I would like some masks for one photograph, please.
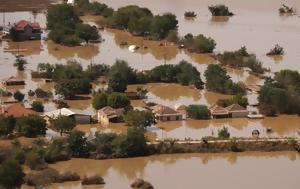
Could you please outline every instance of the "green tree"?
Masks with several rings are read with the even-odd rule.
[[[24,116],[17,119],[16,126],[16,130],[21,134],[27,137],[35,137],[39,135],[45,135],[46,131],[46,123],[44,119],[39,116],[35,115],[27,115],[29,116]]]
[[[230,134],[227,127],[223,127],[222,129],[218,130],[218,137],[222,139],[226,139],[230,138]]]
[[[114,146],[115,153],[117,156],[124,157],[130,157],[139,156],[147,154],[148,150],[146,139],[144,135],[144,130],[140,128],[136,127],[129,127],[127,130],[127,135],[120,135],[112,142]]]
[[[0,137],[2,136],[6,137],[8,135],[13,133],[15,126],[15,122],[16,122],[15,118],[11,116],[7,117],[6,117],[2,115],[0,117]]]
[[[19,91],[17,91],[13,94],[14,98],[15,99],[20,102],[23,101],[23,100],[25,96],[24,94]]]
[[[87,24],[81,24],[81,23],[76,25],[76,34],[79,38],[83,39],[87,43],[91,40],[97,40],[101,37],[100,36],[96,27],[95,26],[91,26]]]
[[[74,97],[78,94],[89,94],[92,87],[89,80],[85,78],[81,79],[73,79],[63,80],[59,82],[55,85],[55,90],[56,94],[62,95],[65,99],[74,99]]]
[[[227,6],[220,4],[219,5],[209,6],[208,8],[212,15],[215,16],[232,16],[235,15],[231,12],[229,10]]]
[[[86,136],[85,138],[85,133],[84,133],[80,131],[76,131],[76,130],[71,132],[67,139],[68,145],[70,149],[72,152],[73,156],[78,157],[86,157],[89,153],[89,146],[87,140]]]
[[[44,112],[44,107],[42,102],[40,101],[35,101],[31,104],[32,110],[33,110],[37,112]]]
[[[189,105],[186,109],[187,113],[190,118],[197,119],[202,119],[206,120],[212,118],[210,117],[211,115],[209,109],[208,110],[207,106],[203,105]]]
[[[24,181],[24,179],[23,181],[25,175],[20,164],[15,160],[10,159],[1,163],[0,168],[0,187],[2,187],[8,189],[20,188]]]
[[[106,106],[107,106],[107,101],[108,95],[105,93],[96,93],[93,97],[92,102],[93,108],[97,110],[98,110]]]
[[[124,94],[123,93],[119,93],[113,92],[115,93],[111,93],[108,97],[107,101],[107,105],[114,108],[123,108],[128,109],[130,106],[130,101],[128,97]]]
[[[25,67],[25,64],[27,64],[27,61],[24,59],[20,57],[17,57],[15,61],[14,66],[16,66],[19,71],[24,71]]]
[[[116,62],[111,68],[108,74],[108,78],[109,82],[108,84],[110,89],[111,88],[114,92],[124,92],[127,88],[127,84],[135,83],[136,81],[136,77],[135,70],[128,66],[127,62],[119,60],[116,61]]]
[[[94,142],[97,154],[110,155],[112,155],[114,151],[114,147],[112,143],[118,136],[117,134],[113,133],[96,133]]]
[[[51,121],[51,127],[55,130],[61,133],[59,134],[62,136],[63,133],[72,131],[75,128],[76,124],[74,120],[75,119],[73,119],[69,117],[60,115],[61,116],[59,116],[55,119]]]
[[[127,125],[135,127],[139,127],[145,129],[145,128],[150,126],[154,124],[155,124],[155,119],[154,114],[150,111],[146,111],[133,110],[129,111],[125,114],[124,119]]]

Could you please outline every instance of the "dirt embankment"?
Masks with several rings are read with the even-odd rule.
[[[0,12],[6,12],[25,11],[40,11],[47,8],[50,4],[59,2],[62,0],[0,0]]]

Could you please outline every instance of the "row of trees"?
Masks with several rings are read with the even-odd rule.
[[[244,83],[240,82],[236,83],[234,83],[231,79],[229,75],[228,76],[226,70],[221,67],[221,66],[214,64],[210,64],[204,74],[206,78],[206,87],[207,89],[225,94],[243,94],[246,92],[246,88]]]
[[[258,60],[254,54],[249,54],[245,46],[243,46],[238,50],[231,52],[225,51],[224,53],[220,54],[217,55],[217,59],[219,60],[222,65],[237,68],[241,68],[246,67],[251,69],[253,73],[262,74],[266,71],[265,70],[262,66],[262,63]]]
[[[109,94],[107,93],[99,92],[94,95],[92,100],[92,104],[95,109],[98,110],[106,106],[109,106],[113,108],[124,108],[127,110],[131,109],[130,108],[130,100],[126,95],[122,93],[114,92]]]
[[[100,15],[106,17],[112,16],[112,15],[114,11],[113,9],[109,7],[105,4],[97,2],[92,2],[91,4],[89,0],[75,0],[75,10],[81,15],[85,14],[96,15]]]
[[[46,123],[44,119],[39,116],[35,115],[31,115],[25,116],[19,118],[15,118],[8,116],[2,116],[4,115],[0,116],[0,136],[2,137],[6,137],[11,134],[15,132],[19,135],[29,137],[36,137],[40,135],[45,135],[46,131]]]
[[[134,34],[135,35],[146,36],[149,38],[157,40],[165,38],[169,32],[169,31],[177,29],[178,21],[175,15],[170,13],[166,13],[162,15],[153,15],[149,9],[131,5],[131,6],[122,7],[115,11],[112,15],[105,19],[104,23],[108,26],[121,29],[125,29]]]
[[[273,79],[267,78],[263,86],[260,91],[259,95],[260,111],[267,115],[273,116],[279,113],[284,114],[284,113],[289,114],[296,114],[300,115],[300,73],[296,71],[288,70],[283,70],[276,73]]]
[[[47,29],[51,30],[48,37],[56,43],[71,46],[77,45],[83,41],[87,43],[91,40],[97,40],[101,38],[96,27],[88,25],[89,24],[84,24],[80,21],[78,13],[73,6],[66,4],[56,4],[58,5],[53,5],[48,8],[47,15]]]

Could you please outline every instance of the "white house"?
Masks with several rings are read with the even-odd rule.
[[[84,113],[80,110],[76,110],[72,109],[73,110],[66,108],[61,108],[63,109],[59,109],[49,112],[47,112],[43,114],[44,118],[48,121],[51,119],[55,119],[59,117],[60,116],[65,116],[73,118],[75,120],[76,124],[87,124],[91,123],[91,115],[88,115]]]

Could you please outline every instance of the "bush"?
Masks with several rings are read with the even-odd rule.
[[[20,57],[17,57],[15,62],[14,65],[15,66],[16,66],[19,71],[24,71],[25,67],[25,64],[27,64],[27,61],[24,59]]]
[[[189,51],[197,53],[212,53],[215,48],[216,44],[214,40],[211,38],[210,37],[208,38],[201,34],[194,36],[191,34],[186,34],[183,39],[181,39],[180,43],[184,45]]]
[[[268,52],[267,55],[271,56],[274,55],[283,55],[284,54],[284,50],[283,47],[282,47],[277,44],[276,43],[275,47]]]
[[[71,154],[68,149],[66,143],[66,142],[63,138],[62,140],[58,139],[55,139],[48,145],[46,150],[45,153],[45,161],[48,163],[53,163],[59,161],[65,161],[70,159],[71,158]]]
[[[25,163],[30,169],[35,170],[42,170],[46,168],[47,168],[47,164],[45,162],[43,157],[41,157],[41,155],[36,152],[32,150],[32,151],[29,152],[26,156],[26,161]]]
[[[217,55],[217,58],[223,66],[228,66],[236,68],[240,68],[247,67],[251,69],[253,73],[263,74],[265,70],[262,66],[262,64],[261,62],[257,60],[256,56],[253,54],[249,54],[245,46],[244,46],[239,49],[239,50],[231,52],[229,52],[225,51],[224,53],[220,54]]]
[[[45,135],[46,131],[46,123],[44,119],[39,116],[35,115],[27,115],[29,116],[24,116],[17,119],[16,126],[16,130],[22,135],[28,137],[35,137],[39,135]]]
[[[225,107],[229,106],[233,104],[238,104],[243,107],[246,108],[248,104],[248,98],[243,96],[242,94],[238,94],[229,99],[220,99],[217,101],[217,105],[222,106],[220,107]]]
[[[84,177],[81,183],[83,185],[96,185],[105,184],[104,180],[101,176],[97,175],[90,177]]]
[[[218,137],[222,139],[226,139],[230,138],[230,134],[227,128],[228,127],[223,127],[222,129],[218,130]]]
[[[76,131],[72,131],[68,137],[67,140],[69,148],[71,151],[73,155],[73,156],[78,157],[87,157],[89,154],[89,146],[87,140],[86,136],[85,138],[85,133],[81,132],[82,131],[78,131],[74,130]]]
[[[44,112],[44,107],[42,103],[43,102],[38,101],[34,101],[31,105],[32,109],[33,110],[37,112]]]
[[[208,110],[207,106],[203,105],[189,105],[186,109],[188,116],[189,117],[195,119],[202,119],[206,120],[211,118],[211,115],[209,109]]]
[[[19,101],[19,102],[23,101],[23,100],[25,96],[24,94],[19,91],[16,91],[13,95],[15,100]]]
[[[215,5],[213,6],[209,6],[208,8],[212,15],[215,16],[231,16],[235,15],[233,13],[229,11],[228,7],[224,5]]]
[[[38,87],[35,91],[36,97],[39,98],[49,98],[53,96],[51,95],[53,95],[51,91],[44,91],[43,89],[39,88]]]

